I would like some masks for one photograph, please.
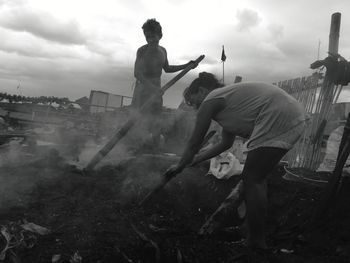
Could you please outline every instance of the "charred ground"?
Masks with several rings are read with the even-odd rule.
[[[20,166],[4,166],[0,168],[2,180],[0,221],[3,225],[23,219],[51,229],[50,234],[39,236],[32,248],[17,247],[12,250],[19,262],[51,262],[53,255],[59,255],[59,262],[68,262],[77,250],[83,262],[349,262],[350,214],[349,202],[350,196],[349,191],[342,192],[332,209],[319,226],[301,231],[303,224],[310,219],[322,193],[322,187],[283,180],[283,169],[276,169],[269,179],[269,213],[268,222],[269,244],[274,248],[267,252],[250,252],[237,242],[241,236],[231,231],[232,227],[241,223],[236,211],[228,211],[227,216],[222,219],[222,228],[218,233],[208,236],[201,236],[196,233],[199,229],[220,204],[239,179],[238,177],[223,181],[206,175],[207,170],[206,166],[187,169],[167,185],[153,200],[143,207],[139,207],[138,203],[153,187],[164,170],[175,161],[173,157],[162,155],[141,155],[114,166],[102,166],[88,176],[82,176],[50,160],[50,154],[43,152],[35,161],[29,160]],[[5,262],[13,262],[14,256],[7,255]],[[348,180],[344,180],[343,184],[349,184]]]

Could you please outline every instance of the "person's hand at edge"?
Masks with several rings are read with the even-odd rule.
[[[174,177],[178,174],[181,173],[184,168],[178,165],[173,165],[169,167],[164,174],[165,179],[166,178],[170,178]]]
[[[194,60],[191,60],[188,64],[188,65],[192,65],[192,69],[195,69],[198,65],[199,63]]]

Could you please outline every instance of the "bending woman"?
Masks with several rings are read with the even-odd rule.
[[[198,163],[216,156],[231,147],[236,135],[249,139],[247,143],[247,156],[242,174],[244,186],[244,194],[247,210],[245,223],[247,227],[246,246],[261,248],[267,248],[264,228],[267,209],[267,198],[266,179],[268,175],[284,156],[300,138],[305,128],[305,112],[303,106],[287,93],[276,86],[260,82],[243,82],[222,87],[214,75],[210,73],[202,72],[183,93],[186,103],[198,109],[194,131],[178,164],[170,167],[167,171],[166,176],[173,176],[179,173],[188,165]],[[211,120],[215,120],[222,128],[221,141],[197,155],[202,141],[210,126]]]

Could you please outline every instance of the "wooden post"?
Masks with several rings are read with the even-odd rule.
[[[328,52],[331,54],[336,55],[338,54],[339,40],[339,36],[341,20],[341,13],[337,12],[338,13],[333,13],[331,19],[331,23],[329,39],[329,43]]]
[[[341,20],[341,13],[337,12],[338,13],[333,13],[331,17],[331,21],[329,39],[328,53],[331,55],[338,55],[339,41],[340,24]],[[327,72],[324,81],[324,85],[329,86],[328,88],[332,90],[333,91],[334,89],[334,84],[330,84],[329,82],[330,80],[328,75]],[[327,96],[326,95],[325,100],[332,104],[334,99],[333,96],[334,92],[331,93],[328,94],[331,96]]]

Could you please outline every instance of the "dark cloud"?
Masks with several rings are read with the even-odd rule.
[[[84,96],[88,96],[92,89],[105,91],[127,96],[131,95],[131,87],[134,80],[132,67],[122,67],[118,65],[111,66],[98,61],[84,61],[80,61],[79,63],[63,64],[59,61],[51,60],[40,60],[29,57],[20,57],[12,60],[10,64],[0,66],[0,82],[3,91],[10,92],[15,83],[21,82],[22,91],[27,95],[33,96],[46,95],[50,95],[62,97],[77,98]],[[0,53],[0,57],[3,61],[11,55]],[[4,83],[13,83],[11,86]],[[93,63],[93,67],[88,66]]]
[[[0,30],[0,33],[3,37],[3,41],[0,42],[0,50],[7,53],[13,53],[21,56],[37,58],[57,59],[66,58],[80,58],[78,51],[70,46],[62,45],[54,43],[49,44],[45,42],[44,43],[39,39],[25,33],[21,33],[17,32],[15,33],[11,32],[9,33],[5,30]]]
[[[252,28],[256,26],[260,23],[261,19],[256,11],[249,9],[245,9],[241,10],[238,10],[236,16],[238,20],[238,22],[237,27],[239,31],[248,31]]]
[[[26,32],[41,38],[55,42],[66,44],[85,44],[85,39],[79,27],[78,23],[72,20],[68,21],[62,21],[57,19],[48,13],[26,9],[27,8],[13,8],[8,11],[0,13],[0,24],[1,26],[15,31]]]

